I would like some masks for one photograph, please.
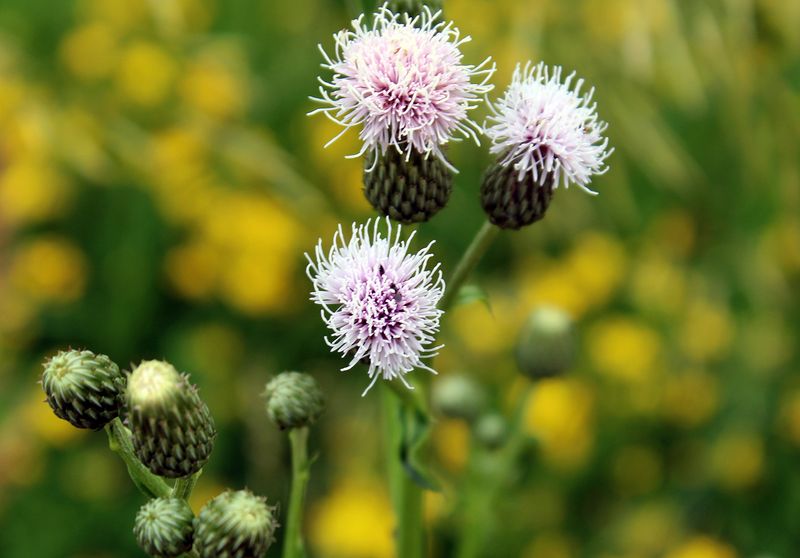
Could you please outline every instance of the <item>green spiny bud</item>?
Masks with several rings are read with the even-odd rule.
[[[407,154],[389,146],[383,154],[377,153],[366,158],[364,177],[364,195],[376,210],[396,221],[403,223],[426,222],[447,204],[452,190],[452,173],[435,154],[423,155],[413,148]]]
[[[519,173],[512,164],[507,166],[496,163],[485,174],[480,191],[482,207],[492,223],[500,228],[509,229],[518,229],[531,224],[543,218],[553,196],[553,173],[548,173],[543,184],[534,179],[532,173],[527,172],[520,178]]]
[[[277,526],[274,508],[267,505],[266,498],[256,496],[248,490],[224,492],[206,504],[195,521],[195,539],[194,548],[201,558],[262,558],[273,541],[273,536]]]
[[[390,0],[387,4],[387,8],[396,13],[407,13],[412,18],[417,16],[423,13],[426,6],[434,13],[442,9],[442,0]]]
[[[480,385],[468,376],[457,374],[451,374],[440,378],[434,383],[432,393],[432,401],[434,406],[442,415],[452,418],[458,418],[470,421],[474,420],[484,409],[486,402],[486,396]]]
[[[78,428],[99,429],[118,416],[122,405],[125,380],[117,365],[106,356],[88,351],[69,350],[60,352],[45,362],[42,383],[47,401],[57,416],[66,420]]]
[[[129,425],[132,432],[134,448],[137,456],[150,471],[162,477],[175,478],[188,476],[200,470],[207,461],[211,453],[216,432],[208,407],[200,398],[196,387],[189,383],[187,376],[181,374],[169,363],[153,360],[143,362],[132,372],[128,380],[127,399]]]
[[[267,415],[282,429],[295,428],[307,426],[315,422],[324,409],[324,396],[316,380],[310,375],[298,372],[283,372],[267,383],[265,391]]]
[[[563,311],[557,308],[544,306],[537,309],[530,315],[521,332],[516,348],[516,360],[521,372],[533,379],[537,379],[559,375],[573,364],[575,353],[574,331],[571,318]]]
[[[496,449],[502,446],[507,437],[508,431],[508,426],[504,417],[497,413],[493,413],[482,416],[476,423],[474,431],[476,439],[489,449]]]
[[[149,555],[156,558],[174,558],[190,550],[192,546],[194,528],[193,524],[194,516],[190,506],[181,498],[158,498],[149,501],[141,507],[135,518],[134,535],[140,547]]]

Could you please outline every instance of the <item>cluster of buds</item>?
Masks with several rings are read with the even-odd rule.
[[[193,486],[191,478],[199,473],[208,460],[213,448],[216,431],[209,409],[186,374],[181,374],[170,363],[154,360],[142,362],[126,375],[107,356],[85,351],[68,350],[60,352],[45,362],[42,383],[47,401],[56,414],[77,427],[98,430],[108,426],[110,437],[122,436],[132,455],[124,455],[134,481],[138,480],[133,471],[142,468],[156,479],[164,494],[150,500],[140,508],[134,522],[134,535],[141,548],[153,558],[174,558],[191,551],[202,558],[261,558],[272,542],[277,524],[274,507],[268,505],[265,498],[256,496],[248,491],[228,491],[207,503],[196,518],[185,499],[189,495],[180,491],[178,482]],[[157,478],[177,480],[172,488]],[[128,428],[117,423],[117,429],[108,423],[123,419]],[[290,411],[287,416],[297,417]]]

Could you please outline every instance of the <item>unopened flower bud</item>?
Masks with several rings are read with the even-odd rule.
[[[506,440],[508,433],[508,426],[504,417],[497,413],[492,413],[483,416],[476,422],[474,431],[476,439],[482,444],[489,449],[496,449],[502,446]]]
[[[225,492],[206,504],[195,521],[195,539],[194,548],[200,558],[262,558],[273,541],[273,536],[277,526],[274,507],[267,505],[266,498],[256,496],[247,490]]]
[[[280,374],[267,383],[265,391],[267,413],[271,420],[277,424],[280,429],[298,428],[310,425],[320,416],[324,409],[324,396],[316,380],[308,374],[297,372],[285,372]]]
[[[387,4],[387,8],[393,12],[399,14],[405,13],[412,18],[417,16],[423,13],[426,6],[432,13],[442,9],[442,0],[390,0]]]
[[[574,330],[571,318],[563,311],[554,307],[543,306],[535,310],[529,317],[522,330],[517,344],[515,353],[518,366],[523,373],[533,379],[537,379],[555,376],[560,374],[569,368],[573,363],[575,355],[575,347]]]
[[[440,378],[435,381],[432,392],[432,401],[435,408],[443,415],[450,418],[458,418],[470,421],[474,420],[484,409],[486,402],[486,396],[480,385],[468,376],[457,374],[451,374]]]
[[[42,383],[47,402],[58,417],[66,420],[78,428],[99,429],[118,416],[122,405],[125,380],[117,365],[106,356],[88,351],[69,350],[60,352],[45,362]]]
[[[518,229],[531,224],[543,218],[552,198],[554,182],[552,173],[546,176],[542,184],[529,173],[522,175],[514,167],[496,163],[488,170],[483,179],[480,192],[482,206],[490,221],[496,226],[506,229]]]
[[[437,157],[432,154],[422,154],[414,148],[401,152],[393,147],[387,147],[383,153],[377,153],[367,157],[364,175],[364,190],[366,198],[378,212],[396,221],[403,223],[414,223],[427,221],[447,204],[452,190],[452,171]]]
[[[139,546],[149,555],[155,558],[173,558],[191,550],[192,546],[194,529],[193,525],[194,517],[191,509],[184,499],[177,498],[157,498],[150,501],[140,508],[135,519],[134,534]]]
[[[175,478],[188,476],[200,470],[207,461],[211,453],[216,432],[213,420],[206,404],[200,399],[196,387],[190,384],[187,377],[181,374],[169,363],[153,360],[143,362],[133,371],[128,380],[127,403],[134,448],[137,456],[150,471],[162,477]]]

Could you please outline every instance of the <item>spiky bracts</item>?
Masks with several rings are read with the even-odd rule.
[[[517,229],[531,224],[543,218],[553,196],[553,175],[548,175],[547,179],[541,184],[529,174],[520,175],[513,167],[496,164],[489,169],[484,177],[480,190],[481,204],[489,220],[495,225],[504,229]]]
[[[77,427],[98,430],[119,415],[125,387],[125,378],[117,365],[104,355],[85,350],[71,350],[60,352],[45,362],[42,380],[42,385],[48,403],[56,415]]]
[[[433,12],[435,12],[442,9],[443,0],[389,0],[385,6],[394,13],[402,14],[403,13],[407,14],[412,18],[419,16],[428,8]]]
[[[187,376],[181,374],[169,363],[154,360],[142,362],[129,377],[126,401],[129,413],[128,418],[133,437],[134,450],[137,456],[150,471],[159,476],[170,478],[186,477],[200,470],[209,458],[216,433],[214,423],[207,406],[199,397],[196,387],[189,383]]]
[[[178,498],[158,498],[149,501],[141,507],[135,519],[134,534],[138,544],[147,554],[155,558],[174,558],[192,549],[194,528],[193,524],[194,518],[193,512],[185,500]]]
[[[310,425],[320,416],[324,409],[324,396],[316,380],[310,375],[298,372],[285,372],[280,374],[267,383],[264,394],[266,398],[266,411],[271,420],[278,425],[280,429],[298,428]]]
[[[538,379],[556,376],[569,369],[574,362],[576,349],[576,342],[573,322],[570,316],[558,307],[542,306],[532,312],[523,326],[516,346],[515,355],[518,366],[521,372],[532,379]]]
[[[206,504],[195,521],[195,539],[194,548],[200,558],[262,558],[273,541],[274,532],[277,527],[274,508],[267,504],[266,498],[257,496],[247,490],[224,492]]]

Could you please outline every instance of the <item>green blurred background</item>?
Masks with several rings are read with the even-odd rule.
[[[361,372],[342,373],[323,343],[324,327],[308,297],[303,254],[337,225],[372,215],[360,192],[360,163],[342,158],[358,149],[354,133],[323,150],[337,129],[323,117],[309,118],[321,58],[315,44],[332,47],[331,35],[362,10],[359,0],[0,0],[0,555],[4,558],[105,558],[142,555],[131,536],[132,517],[142,501],[101,433],[81,432],[52,416],[37,383],[43,358],[68,345],[104,352],[123,365],[163,357],[192,374],[220,427],[217,446],[191,502],[195,508],[226,487],[249,487],[285,505],[288,475],[286,442],[266,419],[259,395],[268,376],[288,368],[310,371],[329,396],[329,409],[311,439],[320,454],[312,475],[307,520],[311,550],[319,557],[390,557],[392,520],[383,474],[376,393],[360,399],[366,379]],[[499,67],[493,83],[503,89],[517,61],[540,60],[574,69],[596,87],[600,116],[610,123],[611,171],[593,183],[602,194],[592,198],[576,188],[558,191],[546,220],[521,232],[504,234],[479,269],[478,279],[491,295],[490,309],[478,302],[459,307],[445,320],[439,371],[470,373],[488,387],[495,408],[507,414],[526,383],[515,370],[510,350],[529,310],[541,303],[559,304],[577,319],[581,336],[579,364],[565,378],[538,385],[526,409],[523,428],[538,441],[487,514],[492,547],[487,556],[538,558],[794,558],[800,547],[800,379],[798,368],[800,257],[800,1],[788,0],[446,0],[446,15],[475,40],[463,48],[472,64],[491,54]],[[436,536],[432,555],[450,556],[459,531],[462,495],[470,490],[468,428],[455,420],[438,420],[431,445],[445,488],[427,499],[427,519]],[[449,154],[461,171],[449,208],[419,230],[422,240],[437,239],[435,254],[449,270],[484,219],[476,199],[480,173],[491,162],[484,147],[458,143]]]

